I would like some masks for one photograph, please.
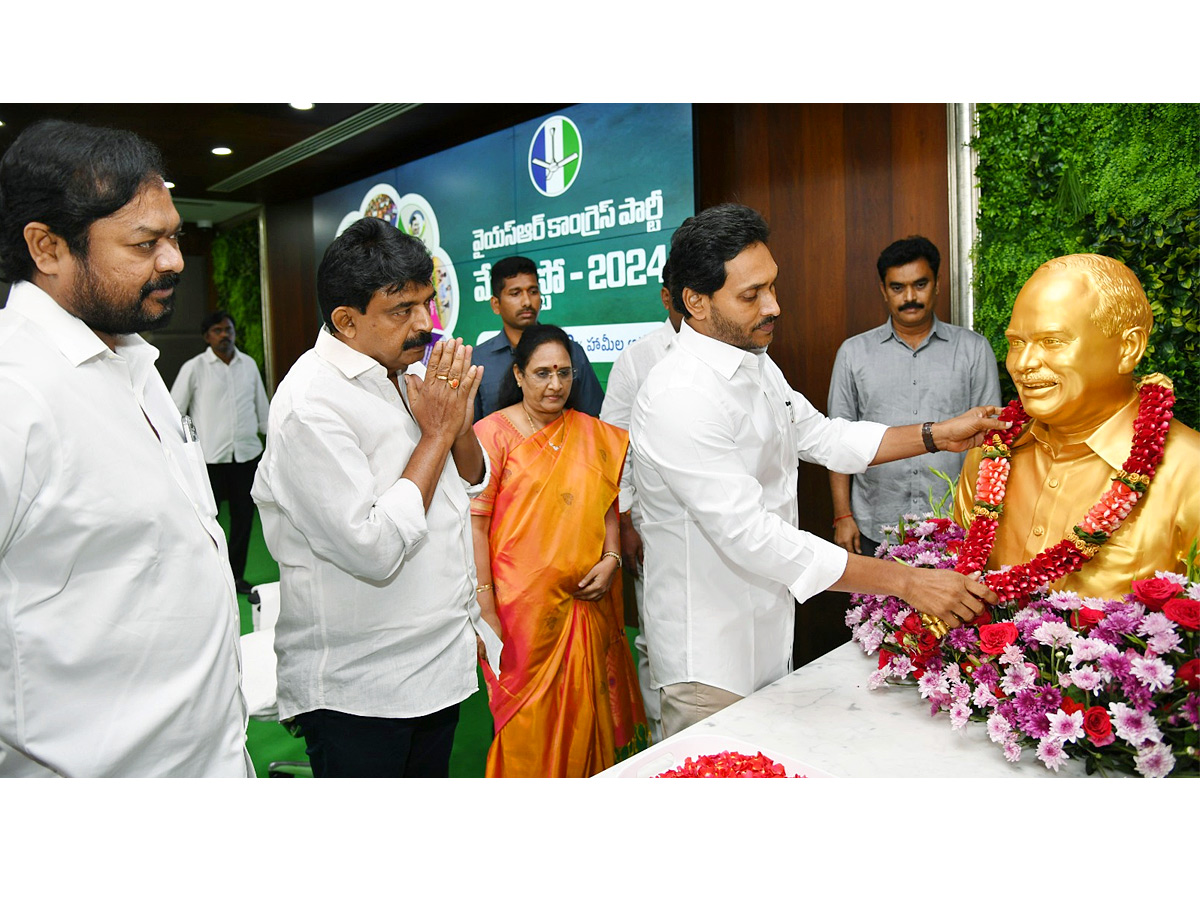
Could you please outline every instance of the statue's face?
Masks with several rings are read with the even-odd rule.
[[[1037,420],[1068,433],[1088,431],[1105,421],[1130,398],[1131,378],[1119,371],[1122,358],[1122,337],[1107,337],[1089,318],[1098,300],[1088,278],[1079,272],[1040,270],[1033,275],[1018,294],[1006,336],[1010,344],[1005,363],[1027,412]]]

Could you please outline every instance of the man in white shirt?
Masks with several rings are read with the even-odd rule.
[[[27,127],[0,161],[0,277],[14,282],[0,322],[0,648],[0,776],[246,776],[254,773],[245,749],[246,710],[239,686],[239,615],[225,543],[200,451],[153,364],[159,353],[136,334],[167,323],[183,262],[177,241],[181,223],[163,179],[163,164],[157,149],[132,133],[51,121]]]
[[[275,629],[279,715],[299,722],[315,776],[446,776],[460,702],[477,690],[477,633],[488,634],[480,618],[468,503],[486,486],[491,470],[471,426],[480,367],[471,365],[471,349],[458,340],[433,346],[424,382],[404,370],[421,359],[431,338],[432,259],[421,242],[379,219],[366,217],[351,225],[328,248],[318,270],[318,299],[324,323],[315,345],[298,360],[281,383],[271,403],[267,445],[253,488],[268,546],[281,569],[280,610]]]
[[[230,519],[229,556],[238,592],[248,594],[252,586],[243,578],[255,509],[250,491],[263,447],[258,434],[266,434],[269,406],[261,376],[254,360],[235,349],[236,325],[227,311],[218,310],[203,318],[200,328],[209,349],[183,364],[171,389],[171,394],[181,413],[191,416],[195,425],[217,503],[228,502]]]
[[[630,428],[630,414],[638,389],[653,368],[664,356],[676,337],[683,316],[672,305],[669,285],[670,263],[669,258],[661,273],[662,283],[660,298],[668,317],[661,327],[643,336],[619,354],[612,367],[600,415],[602,420],[626,430]],[[641,514],[636,501],[631,468],[627,458],[622,474],[619,501],[622,562],[633,581],[638,618],[638,634],[633,642],[638,654],[638,679],[652,740],[662,740],[662,731],[658,690],[652,687],[644,620],[643,543],[640,536]]]
[[[652,682],[660,691],[664,734],[672,735],[786,674],[791,669],[794,605],[826,589],[894,594],[952,627],[976,616],[995,596],[984,585],[952,571],[919,569],[855,554],[798,529],[797,458],[853,474],[872,464],[917,455],[932,448],[961,450],[979,443],[985,430],[1002,427],[995,408],[981,407],[927,428],[827,419],[789,385],[766,353],[780,312],[775,286],[778,269],[767,246],[768,227],[757,211],[725,203],[686,220],[672,237],[672,302],[685,318],[676,340],[638,392],[631,420],[633,479],[643,519],[645,550],[645,614]]]

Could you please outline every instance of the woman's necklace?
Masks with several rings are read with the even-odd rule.
[[[527,408],[522,404],[522,408],[525,413],[530,426],[534,434],[541,430],[535,424],[531,417]],[[560,443],[556,445],[547,436],[546,443],[556,452],[561,450],[563,437],[559,437]],[[565,437],[565,420],[564,422],[563,436]]]
[[[1119,527],[1148,488],[1162,457],[1175,397],[1171,388],[1144,381],[1139,388],[1139,403],[1130,455],[1106,492],[1065,539],[1026,562],[986,576],[984,582],[1005,601],[1020,600],[1036,590],[1082,568]],[[1005,432],[991,431],[986,437],[975,490],[974,518],[961,550],[956,570],[967,574],[982,570],[993,549],[1011,464],[1011,446],[1030,417],[1016,399],[999,416],[1013,424]]]

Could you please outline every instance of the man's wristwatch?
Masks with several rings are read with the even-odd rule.
[[[938,452],[938,448],[934,441],[932,431],[934,422],[924,422],[921,427],[921,434],[923,442],[927,452],[932,453]]]

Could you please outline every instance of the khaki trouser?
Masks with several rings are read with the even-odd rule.
[[[668,737],[706,718],[743,698],[739,695],[708,685],[696,682],[683,682],[660,687],[661,714],[664,737]]]

